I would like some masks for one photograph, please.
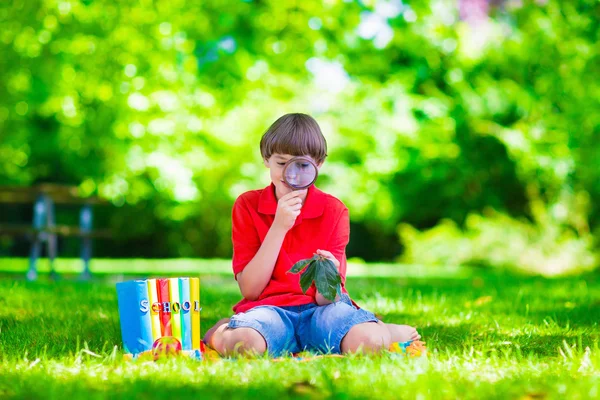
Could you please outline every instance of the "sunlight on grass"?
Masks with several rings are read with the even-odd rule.
[[[7,275],[0,284],[0,398],[84,398],[88,400],[108,396],[119,398],[211,397],[276,399],[296,397],[317,398],[540,398],[594,398],[600,393],[600,358],[598,321],[600,317],[600,277],[593,274],[559,280],[519,276],[476,269],[451,275],[415,273],[379,277],[368,274],[348,278],[347,289],[359,305],[376,313],[386,322],[417,326],[428,346],[428,357],[407,358],[392,354],[366,357],[357,355],[301,362],[291,359],[276,363],[267,359],[203,361],[171,359],[154,362],[126,362],[122,360],[121,339],[114,283],[129,277],[104,274],[92,282],[79,282],[69,277],[54,283],[43,276],[38,282],[25,282],[21,275]],[[230,315],[232,306],[241,298],[233,276],[218,272],[201,275],[202,331],[206,330],[219,319]],[[161,270],[176,271],[179,264],[162,260]],[[155,259],[144,274],[157,274]],[[121,269],[120,259],[112,268],[106,259],[106,268]],[[204,263],[218,265],[220,260]]]
[[[86,390],[93,396],[108,390],[117,390],[121,386],[132,395],[138,391],[152,392],[154,398],[180,390],[189,390],[197,394],[209,394],[223,396],[273,398],[288,397],[301,389],[320,398],[334,396],[392,398],[403,392],[405,397],[415,398],[420,395],[428,398],[475,397],[495,397],[501,393],[508,396],[538,392],[562,395],[577,393],[584,398],[598,393],[599,385],[597,376],[600,372],[600,351],[597,346],[586,350],[565,343],[563,354],[547,358],[527,357],[512,350],[490,353],[486,350],[436,351],[428,357],[411,359],[390,356],[372,357],[351,356],[344,359],[321,359],[304,364],[292,360],[276,364],[264,359],[253,360],[203,362],[181,359],[166,360],[159,362],[125,363],[113,355],[98,358],[82,351],[76,357],[40,360],[22,360],[12,363],[3,362],[2,381],[21,381],[31,394],[57,393],[66,389],[83,397]],[[0,387],[6,393],[16,392],[14,388]]]

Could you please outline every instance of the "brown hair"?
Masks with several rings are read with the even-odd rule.
[[[309,155],[319,164],[324,161],[327,155],[327,144],[318,124],[311,116],[300,113],[291,113],[284,115],[275,121],[263,135],[260,142],[260,146],[261,154],[264,159],[269,159],[273,153],[286,154],[296,156]]]

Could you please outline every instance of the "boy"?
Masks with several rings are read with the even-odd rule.
[[[246,192],[239,196],[232,209],[233,270],[243,298],[233,309],[236,314],[230,319],[223,319],[207,332],[204,341],[222,355],[241,353],[263,354],[266,350],[272,356],[308,350],[337,353],[360,351],[375,352],[388,349],[391,342],[417,340],[421,337],[414,328],[404,325],[385,324],[377,319],[373,313],[360,308],[351,300],[345,287],[346,275],[346,260],[345,249],[349,239],[349,223],[348,210],[341,201],[313,186],[303,190],[293,190],[283,181],[282,170],[287,160],[298,155],[310,156],[320,170],[327,154],[326,142],[316,121],[306,114],[287,114],[278,119],[261,138],[260,148],[265,166],[270,169],[271,184],[264,189]],[[337,267],[342,279],[342,294],[336,298],[335,304],[323,297],[313,285],[304,295],[299,284],[300,275],[288,273],[292,265],[299,260],[312,257],[316,253],[330,259]]]

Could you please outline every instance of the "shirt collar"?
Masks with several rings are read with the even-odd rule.
[[[311,185],[308,189],[307,195],[299,217],[308,218],[315,218],[320,216],[323,212],[325,204],[325,193],[318,189],[315,185]],[[275,187],[272,182],[270,185],[263,189],[259,198],[258,211],[263,214],[268,214],[275,215],[277,208],[277,200],[275,194]]]

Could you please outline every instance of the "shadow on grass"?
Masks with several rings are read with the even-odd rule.
[[[163,379],[156,379],[141,377],[136,377],[134,382],[116,381],[91,382],[87,379],[78,379],[74,377],[59,380],[40,373],[25,375],[6,372],[0,372],[0,398],[15,398],[40,399],[58,398],[62,399],[66,398],[104,399],[108,396],[112,399],[126,398],[145,399],[213,398],[238,399],[259,398],[263,400],[287,398],[294,397],[294,393],[284,385],[277,386],[270,384],[248,384],[240,385],[232,384],[226,385],[215,383],[203,383],[199,384],[183,383],[175,377],[170,381]],[[13,383],[19,381],[19,386]]]

